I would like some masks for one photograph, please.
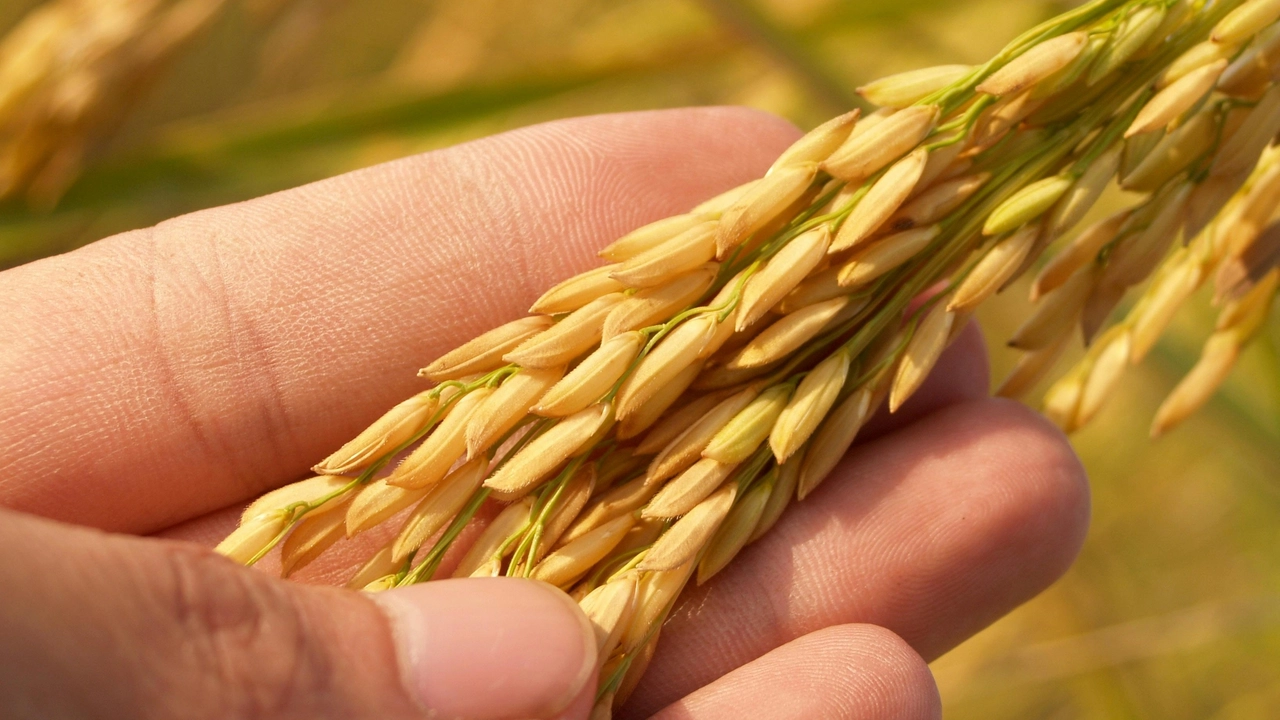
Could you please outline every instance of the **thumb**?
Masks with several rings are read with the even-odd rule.
[[[594,695],[595,644],[588,621],[564,593],[539,582],[504,578],[440,581],[374,595],[286,583],[241,567],[202,548],[182,543],[116,536],[0,511],[0,715],[6,718],[235,718],[244,720],[302,718],[466,718],[478,720],[586,718]]]

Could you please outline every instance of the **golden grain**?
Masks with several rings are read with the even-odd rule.
[[[701,458],[687,469],[663,485],[642,511],[642,518],[672,518],[686,514],[718,488],[727,479],[737,466],[737,463],[724,463],[708,458]]]
[[[633,331],[617,335],[603,342],[601,346],[549,389],[532,409],[535,414],[551,417],[563,417],[580,411],[597,402],[617,383],[644,346],[645,338],[641,333]]]
[[[559,381],[565,372],[563,367],[523,370],[509,377],[487,398],[476,409],[467,422],[465,431],[466,455],[468,459],[477,457],[491,447],[528,415],[531,406]]]
[[[491,488],[499,499],[515,499],[537,486],[562,463],[579,452],[612,417],[612,407],[607,404],[597,404],[558,421],[555,425],[526,445],[485,482],[485,486]]]
[[[593,300],[580,308],[570,313],[558,322],[539,334],[533,336],[503,356],[503,360],[529,368],[545,369],[565,365],[600,342],[604,324],[609,314],[626,297],[621,293],[611,293]]]
[[[687,563],[691,563],[717,530],[733,506],[737,491],[737,483],[729,483],[705,499],[673,524],[644,555],[637,568],[642,571],[674,570]]]
[[[458,379],[469,374],[484,372],[501,367],[503,356],[529,338],[547,329],[553,323],[549,317],[536,316],[524,318],[508,323],[483,334],[441,357],[419,372],[435,382]]]
[[[830,244],[829,252],[839,252],[853,247],[870,237],[898,210],[915,188],[924,169],[928,154],[926,149],[920,147],[895,163],[875,182],[840,226],[835,238]]]
[[[905,108],[959,80],[972,71],[972,65],[940,65],[901,73],[882,78],[857,88],[857,92],[870,102],[876,105],[895,108]]]
[[[467,448],[466,430],[475,413],[494,392],[493,388],[486,387],[473,390],[460,398],[449,410],[443,420],[427,437],[391,474],[386,480],[390,485],[411,489],[428,487],[443,479],[455,462],[465,455]]]
[[[784,463],[809,439],[835,403],[845,383],[851,364],[851,358],[847,350],[842,348],[816,366],[799,384],[794,395],[780,414],[769,435],[769,445],[778,463]]]

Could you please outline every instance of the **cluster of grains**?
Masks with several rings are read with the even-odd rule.
[[[224,0],[55,0],[33,10],[0,43],[0,199],[23,193],[36,205],[51,205],[78,175],[86,155],[108,132],[167,58],[216,15]]]
[[[1224,313],[1202,361],[1159,413],[1158,430],[1174,423],[1205,398],[1260,323],[1276,291],[1280,231],[1269,224],[1280,193],[1280,151],[1267,149],[1280,126],[1278,0],[1204,3],[1169,0],[1096,0],[1030,31],[982,67],[945,66],[889,77],[862,89],[882,109],[865,117],[850,112],[813,130],[781,155],[766,175],[681,214],[637,229],[600,252],[608,264],[562,282],[536,301],[529,316],[498,327],[438,359],[421,372],[439,385],[402,403],[315,468],[318,476],[270,493],[250,506],[220,551],[250,564],[280,543],[285,575],[297,571],[337,541],[396,518],[400,530],[350,579],[350,587],[376,591],[442,576],[533,576],[577,597],[598,631],[602,681],[595,718],[607,717],[638,683],[675,599],[690,579],[705,583],[826,478],[878,406],[895,411],[916,391],[974,308],[1028,270],[1057,238],[1068,238],[1113,178],[1143,198],[1137,205],[1078,233],[1044,268],[1035,282],[1036,311],[1012,342],[1028,354],[1002,390],[1013,395],[1032,387],[1079,325],[1092,345],[1085,362],[1048,394],[1049,413],[1069,428],[1088,420],[1126,364],[1143,356],[1181,301],[1213,271]],[[1102,331],[1124,294],[1155,271],[1156,278],[1122,323]],[[447,552],[485,505],[491,520],[443,563]]]

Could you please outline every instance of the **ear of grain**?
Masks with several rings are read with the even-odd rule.
[[[257,515],[242,523],[215,547],[216,552],[240,564],[246,564],[261,551],[281,532],[287,527],[288,519],[285,513],[278,511],[271,511]]]
[[[837,282],[841,287],[852,288],[864,285],[901,265],[914,257],[932,242],[940,234],[940,226],[933,225],[894,234],[878,240],[858,250],[838,269]]]
[[[1262,33],[1254,44],[1243,54],[1229,65],[1219,80],[1217,89],[1227,95],[1243,98],[1256,98],[1262,95],[1273,81],[1277,66],[1280,62],[1280,26],[1274,26],[1269,30]]]
[[[440,404],[439,394],[433,395],[432,389],[418,394],[398,404],[358,435],[324,460],[313,467],[313,471],[323,474],[342,474],[359,470],[369,465],[383,454],[390,451],[410,439],[425,426]]]
[[[702,458],[690,467],[664,485],[642,511],[642,518],[672,518],[686,514],[718,488],[727,479],[738,464],[724,463],[707,458]]]
[[[1214,28],[1211,34],[1211,40],[1216,43],[1225,44],[1245,41],[1264,28],[1280,19],[1280,0],[1249,0],[1225,15]]]
[[[1147,355],[1183,304],[1199,286],[1203,276],[1201,263],[1185,260],[1173,264],[1168,271],[1161,274],[1148,290],[1141,304],[1141,313],[1136,307],[1132,323],[1132,339],[1131,362],[1137,364]]]
[[[1093,262],[1102,248],[1114,239],[1130,216],[1131,211],[1126,209],[1113,214],[1084,230],[1065,248],[1049,260],[1032,284],[1031,297],[1033,301],[1061,286],[1088,264]]]
[[[692,562],[715,533],[733,506],[737,490],[737,483],[731,483],[724,486],[696,506],[672,525],[649,550],[637,566],[640,571],[674,570],[687,563]]]
[[[593,492],[593,497],[598,497],[613,489],[619,484],[633,479],[640,475],[648,463],[649,459],[646,454],[640,453],[636,447],[615,447],[611,452],[607,452],[604,456],[595,462],[597,478]]]
[[[392,561],[390,544],[389,543],[371,556],[347,583],[346,588],[354,590],[361,590],[378,580],[394,574],[400,569],[401,565]]]
[[[666,411],[679,401],[704,368],[706,361],[699,359],[673,376],[642,404],[619,423],[617,437],[622,440],[628,440],[644,432],[661,418]]]
[[[1064,284],[1040,299],[1035,311],[1018,329],[1010,340],[1008,345],[1024,351],[1038,350],[1055,342],[1061,337],[1070,333],[1094,287],[1096,275],[1090,268],[1076,273]]]
[[[1190,72],[1166,87],[1154,96],[1139,112],[1125,133],[1126,137],[1159,129],[1168,125],[1177,117],[1188,110],[1202,97],[1211,90],[1229,63],[1226,59],[1222,59]]]
[[[470,392],[458,400],[441,422],[427,437],[386,479],[390,485],[410,489],[429,487],[444,478],[454,463],[464,455],[467,448],[466,429],[476,411],[495,391],[491,388],[479,388]]]
[[[714,325],[709,338],[698,355],[699,360],[706,360],[736,337],[748,337],[754,332],[753,328],[748,328],[742,333],[737,333],[735,328],[740,308],[734,308],[722,322],[714,313],[708,320]]]
[[[294,528],[281,546],[281,576],[287,578],[311,563],[336,542],[345,536],[345,515],[339,511],[315,516],[309,513]]]
[[[712,340],[716,330],[716,320],[707,313],[682,322],[654,347],[639,363],[620,388],[617,398],[617,412],[619,419],[624,419],[635,412],[658,393],[660,389],[696,361],[706,344]]]
[[[740,245],[750,236],[763,228],[794,202],[803,195],[816,177],[817,163],[801,163],[779,168],[753,186],[722,214],[715,241],[717,257],[723,258],[734,248]]]
[[[771,173],[779,169],[821,162],[829,156],[848,138],[860,114],[860,110],[856,109],[829,120],[810,131],[781,154],[770,169]]]
[[[798,499],[803,500],[827,477],[852,444],[858,432],[871,414],[876,393],[870,388],[861,388],[842,401],[828,417],[811,442],[799,467],[796,492]]]
[[[770,433],[769,442],[772,451],[778,463],[784,463],[809,439],[835,403],[844,385],[850,368],[851,360],[849,353],[842,348],[816,366],[800,383],[795,393],[779,416]]]
[[[890,412],[895,412],[923,383],[941,355],[951,334],[955,313],[940,302],[927,312],[920,322],[903,352],[902,360],[892,385],[889,403]]]
[[[1153,192],[1176,174],[1184,169],[1212,147],[1217,134],[1217,127],[1212,113],[1201,112],[1161,140],[1151,152],[1127,175],[1121,179],[1121,188],[1142,192]]]
[[[346,531],[349,538],[389,519],[397,513],[417,503],[429,492],[429,487],[409,489],[389,485],[386,479],[379,479],[371,482],[358,492],[345,512]]]
[[[768,437],[775,423],[790,399],[794,387],[789,384],[780,384],[765,389],[717,432],[702,452],[702,456],[724,463],[739,463],[748,459]]]
[[[311,503],[340,490],[351,482],[350,478],[322,475],[293,483],[268,492],[250,503],[241,514],[240,522],[245,522],[261,514],[275,510],[282,510],[296,503]],[[310,510],[307,514],[313,517],[338,509],[352,493],[347,493]]]
[[[621,652],[628,653],[639,649],[642,643],[652,634],[656,636],[658,626],[684,587],[695,568],[694,562],[690,561],[674,569],[647,573],[642,578],[639,589],[639,601],[631,623],[625,632],[619,646]]]
[[[749,368],[737,368],[729,369],[722,365],[716,365],[706,369],[693,383],[692,388],[699,391],[711,391],[741,386],[766,374],[773,368],[773,364]]]
[[[595,464],[588,463],[581,466],[562,491],[558,505],[543,527],[540,543],[534,557],[535,563],[545,557],[549,550],[555,547],[568,529],[576,520],[593,494],[597,479]]]
[[[741,367],[758,367],[787,357],[832,324],[837,317],[846,317],[851,315],[845,311],[851,304],[850,298],[845,296],[807,306],[785,316],[775,322],[745,345],[725,366],[732,368]],[[856,311],[866,303],[853,303]]]
[[[703,266],[661,285],[643,289],[620,303],[612,310],[605,322],[602,337],[607,340],[619,334],[664,322],[691,306],[705,293],[715,279],[719,266],[713,262]]]
[[[624,290],[627,286],[612,277],[612,273],[620,270],[621,264],[595,268],[561,282],[542,295],[532,306],[529,312],[548,315],[572,312],[603,296]]]
[[[1239,344],[1225,333],[1215,333],[1206,344],[1198,362],[1178,384],[1157,410],[1151,429],[1152,437],[1158,437],[1179,424],[1205,404],[1229,374],[1239,355]]]
[[[447,525],[466,504],[471,495],[479,488],[488,470],[488,458],[477,458],[462,465],[430,490],[407,520],[392,546],[392,559],[397,562],[403,561],[408,555],[416,550],[428,539]]]
[[[533,569],[532,577],[564,589],[587,573],[596,563],[605,558],[622,539],[636,521],[629,515],[623,515],[604,524],[564,545],[549,555]]]
[[[420,374],[438,382],[457,379],[470,374],[490,371],[504,365],[502,357],[526,340],[551,326],[552,320],[544,315],[519,319],[483,334],[441,357],[422,370]]]
[[[738,332],[744,330],[771,309],[800,283],[824,258],[831,240],[830,231],[826,225],[821,225],[794,238],[776,253],[763,268],[748,280],[743,291],[735,328]]]
[[[611,418],[612,408],[606,404],[592,406],[565,418],[525,446],[485,482],[485,486],[491,488],[499,499],[515,499],[537,486],[564,462],[578,453]]]
[[[576,413],[597,402],[615,385],[638,355],[645,342],[644,336],[634,331],[617,335],[603,342],[601,346],[551,387],[531,411],[547,417],[562,417]]]
[[[1089,86],[1088,76],[1110,44],[1109,42],[1111,35],[1099,33],[1090,36],[1081,52],[1068,64],[1036,84],[1027,92],[1032,99],[1041,100],[1049,99],[1083,80],[1082,85]]]
[[[759,519],[749,538],[748,543],[754,542],[767,533],[774,527],[796,495],[796,490],[803,458],[799,454],[790,461],[774,468],[771,472],[775,474],[770,492]]]
[[[1145,279],[1157,265],[1177,237],[1182,215],[1191,187],[1190,183],[1182,183],[1166,192],[1156,205],[1157,210],[1146,229],[1123,239],[1115,247],[1108,258],[1099,281],[1099,285],[1131,286]]]
[[[846,142],[822,163],[822,169],[835,177],[854,183],[863,181],[916,147],[932,130],[936,123],[940,112],[938,106],[911,106],[895,112],[872,124],[865,130],[855,129]]]
[[[733,507],[708,545],[707,549],[699,563],[697,574],[697,583],[701,585],[726,567],[746,545],[763,514],[771,492],[770,485],[762,482],[753,486]]]
[[[601,663],[605,662],[611,655],[620,640],[634,613],[638,602],[638,580],[632,575],[626,575],[610,581],[596,588],[580,601],[579,605],[591,623],[595,633],[598,659]]]
[[[1042,406],[1042,413],[1065,433],[1069,433],[1077,429],[1076,419],[1084,383],[1084,365],[1078,364],[1072,371],[1058,379],[1045,394]]]
[[[1097,59],[1090,70],[1087,83],[1093,85],[1128,61],[1143,50],[1163,23],[1164,9],[1153,6],[1142,6],[1137,8],[1126,17],[1114,34],[1112,40]]]
[[[1098,157],[1070,187],[1053,209],[1047,222],[1047,231],[1051,237],[1056,237],[1076,226],[1093,206],[1116,174],[1120,165],[1121,148],[1117,145]]]
[[[974,267],[956,290],[948,305],[949,311],[971,311],[1001,288],[1022,265],[1042,231],[1039,224],[1026,226],[995,244]]]
[[[655,247],[630,258],[611,274],[613,278],[631,287],[646,288],[665,284],[685,273],[698,269],[713,259],[716,251],[715,240],[719,222],[710,221],[701,223]]]
[[[609,245],[599,252],[599,256],[612,262],[621,263],[655,247],[705,222],[704,218],[695,213],[689,213],[661,219],[636,229]],[[599,272],[605,268],[599,268],[594,272]],[[609,272],[618,269],[613,267]]]
[[[1034,89],[1003,98],[980,115],[970,135],[967,145],[966,153],[978,153],[991,148],[1007,135],[1011,130],[1043,105],[1045,101],[1034,96]]]
[[[626,297],[621,293],[612,293],[596,299],[574,311],[546,330],[530,338],[502,358],[507,362],[519,364],[524,367],[542,369],[563,366],[601,341],[604,323],[610,312]]]
[[[857,88],[857,92],[870,102],[883,107],[905,108],[959,80],[972,71],[972,65],[940,65],[901,73],[882,78]]]
[[[1025,353],[1021,356],[1013,369],[994,393],[996,396],[1014,399],[1020,399],[1032,390],[1051,370],[1066,348],[1070,343],[1071,333],[1062,333],[1057,339],[1046,345]]]
[[[485,565],[495,559],[501,562],[502,557],[499,553],[511,538],[522,532],[529,525],[532,498],[526,498],[504,508],[486,527],[459,563],[453,574],[455,578],[472,577]],[[515,550],[513,546],[508,548],[508,552]]]
[[[891,216],[887,222],[887,229],[894,233],[930,225],[944,218],[958,208],[990,179],[990,173],[965,175],[940,182],[917,195]],[[924,177],[917,183],[917,187],[924,187]]]
[[[914,189],[923,171],[928,153],[925,148],[918,148],[894,164],[876,181],[842,224],[829,248],[829,252],[838,252],[855,246],[875,233],[897,211]]]
[[[776,308],[780,313],[788,314],[807,306],[847,295],[849,291],[839,284],[839,277],[840,269],[837,265],[823,270],[814,272],[779,302]]]
[[[646,484],[657,484],[685,470],[700,458],[703,451],[715,436],[736,416],[751,404],[759,395],[760,387],[750,386],[721,401],[665,447],[649,466],[645,480]]]
[[[988,217],[983,226],[983,235],[1000,235],[1014,230],[1035,219],[1047,211],[1060,200],[1073,183],[1072,178],[1059,175],[1039,180],[1023,188],[997,207]]]
[[[1191,72],[1220,60],[1229,60],[1234,57],[1241,47],[1238,43],[1224,44],[1209,41],[1205,41],[1190,48],[1165,68],[1155,85],[1158,90],[1165,88],[1182,78]]]
[[[1229,373],[1245,343],[1263,327],[1280,284],[1280,269],[1272,269],[1243,298],[1228,305],[1220,315],[1218,328],[1206,343],[1200,359],[1160,407],[1152,426],[1152,436],[1158,436],[1179,423],[1204,404]]]
[[[1273,85],[1249,112],[1247,117],[1237,130],[1219,149],[1210,171],[1213,175],[1226,175],[1236,172],[1245,172],[1253,166],[1258,156],[1280,129],[1280,85]]]
[[[646,433],[643,439],[635,449],[636,455],[650,455],[658,453],[733,392],[723,390],[702,395],[682,403],[670,413],[666,415]]]
[[[1072,32],[1042,42],[1012,60],[977,86],[977,91],[996,96],[1006,96],[1024,91],[1070,64],[1084,48],[1089,37],[1086,32]]]
[[[634,512],[646,504],[660,488],[656,485],[646,484],[643,478],[637,478],[619,487],[612,489],[589,504],[561,538],[561,544],[569,542],[613,519]]]
[[[1115,387],[1129,361],[1132,337],[1127,328],[1117,327],[1115,331],[1100,339],[1090,367],[1082,386],[1079,405],[1074,423],[1078,427],[1088,423],[1112,394]]]
[[[502,385],[480,404],[467,422],[465,436],[468,459],[475,458],[487,450],[528,414],[532,405],[560,380],[564,373],[564,367],[523,370],[507,378]]]

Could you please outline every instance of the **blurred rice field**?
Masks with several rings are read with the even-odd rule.
[[[1021,29],[1064,8],[1066,4],[1036,0],[286,0],[227,0],[201,31],[176,52],[138,99],[93,136],[82,170],[68,170],[52,192],[0,202],[0,267],[12,266],[189,211],[257,196],[375,163],[540,121],[572,115],[701,104],[745,104],[778,113],[807,128],[856,101],[853,87],[881,75],[927,64],[982,61]],[[934,664],[949,718],[1221,718],[1280,718],[1280,324],[1275,319],[1207,410],[1157,442],[1147,441],[1148,422],[1161,398],[1194,360],[1214,318],[1204,297],[1183,313],[1161,346],[1075,442],[1094,481],[1094,522],[1083,555],[1064,581]],[[1001,343],[1023,317],[1026,287],[1016,287],[982,312],[998,378],[1014,359]],[[40,1],[0,2],[0,33],[6,32]]]

